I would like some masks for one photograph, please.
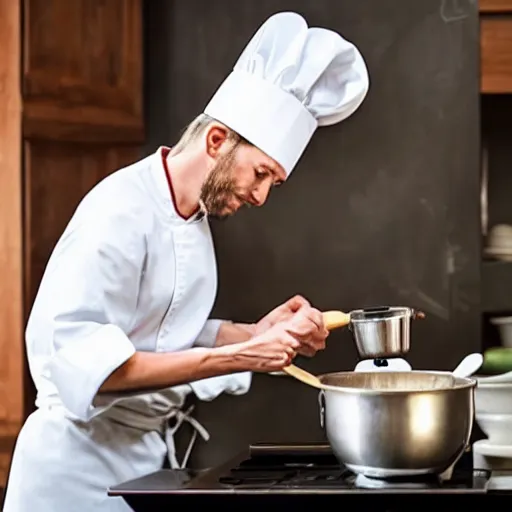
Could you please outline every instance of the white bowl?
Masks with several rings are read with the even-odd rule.
[[[475,419],[478,424],[487,437],[490,443],[501,445],[512,445],[512,414],[493,414],[475,413]]]
[[[492,375],[480,375],[478,374],[473,377],[476,379],[479,385],[484,385],[496,383],[505,384],[512,384],[512,370],[504,373]]]
[[[512,316],[508,316],[506,317],[496,317],[491,319],[490,322],[494,325],[496,325],[499,331],[502,346],[505,347],[512,348]]]
[[[512,240],[512,226],[505,224],[499,224],[492,227],[489,233],[487,241],[489,247],[500,246],[509,246]]]
[[[512,383],[487,383],[479,382],[477,377],[477,386],[475,390],[475,414],[512,414]]]

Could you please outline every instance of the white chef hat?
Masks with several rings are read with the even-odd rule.
[[[308,28],[306,21],[299,15],[290,11],[272,15],[255,34],[239,58],[233,70],[216,92],[203,112],[232,129],[279,163],[289,176],[318,126],[332,125],[344,120],[356,111],[365,97],[369,87],[369,77],[363,57],[355,46],[333,31],[320,28]]]

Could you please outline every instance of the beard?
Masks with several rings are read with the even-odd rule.
[[[205,212],[208,216],[218,219],[224,219],[235,213],[230,207],[230,203],[237,197],[234,175],[235,147],[226,154],[221,157],[209,174],[202,186],[200,197],[200,201]]]

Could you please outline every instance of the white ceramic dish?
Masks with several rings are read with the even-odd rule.
[[[488,438],[488,442],[492,444],[505,445],[512,445],[512,414],[489,414],[475,413],[475,420],[481,429]]]
[[[493,247],[508,248],[512,246],[512,226],[507,224],[498,224],[493,226],[489,232],[487,239],[487,247]]]
[[[486,256],[495,260],[506,262],[512,262],[512,251],[504,253],[503,252],[499,252],[494,250],[486,249],[485,252]]]
[[[477,380],[477,386],[475,390],[475,414],[512,414],[512,382],[502,383],[487,383]]]
[[[474,443],[472,448],[475,453],[489,457],[497,457],[507,459],[512,459],[512,445],[501,445],[489,443],[487,439],[483,440],[479,440]]]
[[[490,376],[482,376],[477,374],[474,377],[477,381],[479,385],[483,385],[493,383],[508,383],[512,384],[512,371],[499,374]]]

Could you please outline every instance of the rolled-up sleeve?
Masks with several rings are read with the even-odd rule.
[[[92,403],[101,385],[113,371],[124,363],[135,353],[135,348],[120,328],[114,325],[99,326],[92,334],[77,337],[73,342],[65,344],[58,350],[50,361],[49,368],[52,380],[58,389],[61,400],[70,411],[79,418],[85,421],[90,418],[94,410]]]
[[[111,373],[129,359],[135,352],[135,348],[128,335],[136,311],[141,273],[145,255],[145,240],[140,218],[136,220],[132,211],[131,215],[115,213],[100,220],[86,219],[68,228],[52,255],[30,318],[27,332],[32,344],[49,347],[49,355],[45,369],[66,408],[81,420],[88,420],[94,413],[94,399],[103,383]]]
[[[205,348],[213,348],[216,342],[219,330],[224,320],[214,319],[210,319],[206,321],[206,322],[202,330],[195,341],[194,345]]]
[[[252,377],[252,372],[240,372],[226,375],[213,377],[192,382],[190,385],[195,395],[202,401],[212,401],[224,392],[231,395],[243,395],[247,393],[251,387]]]

